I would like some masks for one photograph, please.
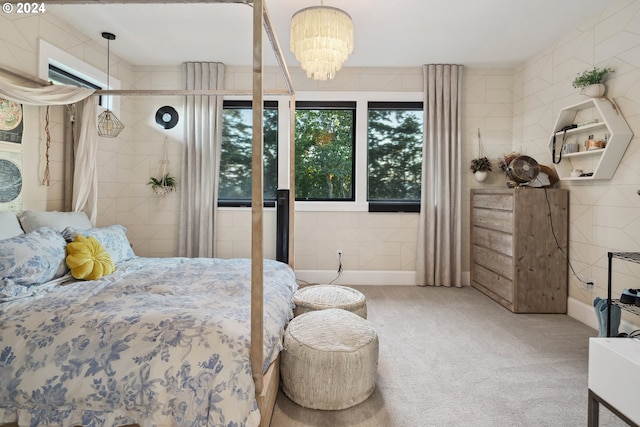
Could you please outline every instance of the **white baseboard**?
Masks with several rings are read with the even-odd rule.
[[[416,271],[343,271],[339,277],[336,271],[318,270],[296,270],[296,277],[300,280],[312,284],[326,284],[330,283],[350,286],[351,285],[416,285]],[[468,286],[470,282],[470,272],[462,272],[462,286]]]
[[[597,331],[599,330],[599,325],[593,305],[590,305],[569,296],[567,304],[567,314],[579,321],[593,328]],[[619,332],[624,332],[628,333],[640,328],[637,324],[634,324],[622,318],[619,328]]]
[[[595,313],[593,305],[588,305],[583,302],[571,297],[569,297],[567,301],[567,314],[571,317],[593,328],[594,329],[599,330],[599,325],[598,320]]]

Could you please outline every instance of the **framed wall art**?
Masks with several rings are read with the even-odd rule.
[[[22,153],[17,151],[0,151],[0,211],[22,211],[22,191],[23,187],[22,170]]]
[[[0,141],[17,144],[21,144],[22,140],[23,126],[23,111],[22,104],[4,99],[0,97]]]

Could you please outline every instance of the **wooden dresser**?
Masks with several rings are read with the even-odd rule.
[[[566,313],[567,301],[568,262],[565,255],[568,251],[568,191],[563,189],[521,188],[471,189],[471,285],[515,313]]]

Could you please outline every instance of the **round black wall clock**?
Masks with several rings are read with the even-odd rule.
[[[176,126],[178,122],[179,116],[177,111],[173,107],[169,106],[163,106],[158,109],[155,115],[155,119],[157,124],[164,129],[170,129]]]

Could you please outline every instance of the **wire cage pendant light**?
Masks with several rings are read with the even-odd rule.
[[[290,48],[306,72],[308,78],[321,81],[333,79],[347,58],[353,51],[354,32],[351,17],[341,9],[321,5],[300,10],[292,16],[290,32]]]
[[[108,108],[98,116],[98,120],[97,127],[99,136],[113,138],[117,137],[124,128],[124,126],[121,122],[111,110]],[[114,34],[107,32],[103,32],[101,36],[107,40],[107,88],[110,88],[109,83],[110,75],[109,70],[110,60],[110,47],[109,43],[111,40],[115,40],[116,36]]]

